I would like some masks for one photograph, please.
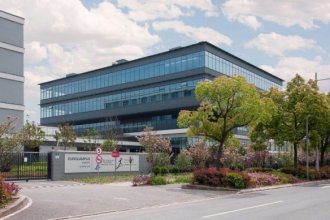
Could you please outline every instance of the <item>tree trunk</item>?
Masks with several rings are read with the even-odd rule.
[[[217,152],[216,163],[216,169],[219,170],[220,170],[220,160],[222,156],[223,150],[224,141],[222,141],[221,143],[220,141],[219,147]]]
[[[296,143],[292,144],[294,145],[294,168],[297,168],[298,166],[298,144]]]
[[[321,150],[320,159],[320,166],[322,166],[323,168],[324,164],[324,159],[326,147],[322,146]]]

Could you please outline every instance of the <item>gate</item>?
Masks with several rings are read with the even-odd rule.
[[[5,176],[5,180],[29,180],[44,179],[48,179],[50,175],[49,162],[49,157],[48,153],[28,152],[22,152],[18,153],[6,153],[1,155],[0,162],[0,173]]]

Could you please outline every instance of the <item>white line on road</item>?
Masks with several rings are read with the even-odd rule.
[[[4,220],[9,218],[23,211],[31,206],[33,202],[31,198],[29,197],[27,197],[28,201],[28,203],[22,208],[10,214],[5,216],[6,217],[0,218],[0,220]]]
[[[206,218],[210,218],[212,217],[224,215],[236,212],[244,211],[246,210],[262,207],[272,205],[284,202],[282,201],[277,201],[275,202],[262,204],[254,206],[238,209],[224,212],[222,212],[210,215],[205,216],[201,217],[204,219]]]
[[[330,185],[326,185],[328,186],[322,186],[322,188],[330,188]]]

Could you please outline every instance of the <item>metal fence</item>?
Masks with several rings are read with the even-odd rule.
[[[6,153],[0,156],[0,173],[4,176],[6,180],[23,180],[44,179],[48,179],[50,176],[50,170],[49,157],[48,153],[23,152],[18,153],[14,152],[12,153]]]

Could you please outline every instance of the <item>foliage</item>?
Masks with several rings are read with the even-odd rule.
[[[179,169],[177,166],[172,166],[171,168],[170,166],[169,172],[173,174],[178,174],[180,170]]]
[[[55,131],[55,133],[54,138],[55,138],[57,142],[57,146],[60,144],[58,143],[62,143],[65,151],[68,146],[73,146],[75,142],[76,138],[76,134],[73,128],[70,124],[66,123],[65,124],[61,125],[58,126],[58,131]]]
[[[278,178],[279,183],[283,184],[287,184],[298,183],[300,180],[296,177],[293,176],[289,174],[287,174],[277,171],[273,170],[275,171],[272,171],[272,175]]]
[[[253,186],[264,186],[273,185],[277,183],[278,183],[279,180],[278,177],[271,175],[273,174],[267,173],[248,173],[248,175],[250,178],[250,184]]]
[[[159,171],[160,175],[162,175],[163,176],[169,173],[169,171],[168,167],[164,166],[162,167],[160,167],[160,173]]]
[[[243,168],[244,156],[240,153],[242,153],[241,149],[237,147],[228,147],[224,150],[223,157],[221,160],[221,162],[223,166],[224,167],[232,169],[238,169],[242,170]]]
[[[192,162],[195,167],[201,168],[205,167],[207,161],[210,157],[210,152],[208,148],[203,140],[199,140],[193,144],[188,148],[188,152],[192,159]]]
[[[190,169],[192,165],[192,158],[188,151],[186,150],[184,150],[180,152],[175,159],[175,164],[181,172],[186,171]]]
[[[247,168],[252,167],[266,167],[267,163],[269,160],[270,155],[268,151],[255,151],[251,150],[245,155],[243,164],[245,165],[243,166]]]
[[[133,186],[136,186],[147,185],[151,184],[151,177],[147,175],[137,175],[139,176],[134,176],[132,182],[133,182]]]
[[[9,171],[12,165],[12,154],[8,153],[17,150],[19,150],[20,146],[20,144],[22,141],[22,136],[15,131],[15,125],[16,119],[8,118],[8,121],[7,121],[0,123],[0,172],[5,172]]]
[[[192,175],[190,174],[186,175],[181,175],[175,176],[173,183],[191,183],[192,181]]]
[[[260,118],[266,117],[263,110],[268,108],[263,99],[262,100],[254,85],[247,83],[243,77],[239,76],[235,76],[231,78],[224,76],[220,76],[214,80],[202,82],[198,84],[195,90],[195,95],[200,104],[199,108],[195,111],[184,110],[180,112],[178,119],[178,126],[181,127],[188,128],[188,135],[203,136],[218,142],[217,147],[216,158],[217,168],[220,169],[220,161],[225,143],[229,138],[233,136],[233,130],[238,127],[244,127],[252,125],[257,122]]]
[[[31,123],[27,120],[25,124],[22,129],[21,133],[22,143],[25,147],[30,148],[36,148],[40,147],[41,144],[45,137],[45,132],[33,122]]]
[[[1,207],[7,203],[13,196],[16,196],[20,189],[15,183],[6,183],[2,175],[0,173],[0,207]]]
[[[156,175],[160,174],[160,167],[158,166],[154,166],[152,169],[153,174]]]
[[[157,166],[169,166],[171,162],[171,156],[170,154],[161,152],[162,153],[158,153],[154,155],[154,165]]]
[[[109,139],[105,140],[102,144],[101,147],[103,151],[108,152],[116,151],[118,146],[118,141],[116,141],[118,140]]]
[[[86,148],[90,150],[91,151],[94,145],[95,147],[97,143],[97,139],[100,138],[100,135],[96,129],[92,128],[89,128],[87,129],[83,132],[82,137],[83,140],[86,145]]]
[[[245,185],[244,178],[243,179],[242,175],[235,173],[227,173],[225,177],[226,181],[229,184],[227,185],[238,189],[246,188],[246,183]]]
[[[151,185],[166,185],[167,183],[166,178],[162,176],[154,176],[152,177],[151,178]]]
[[[170,139],[166,137],[162,137],[153,132],[152,128],[148,127],[146,127],[142,135],[137,137],[137,138],[139,142],[145,149],[148,155],[147,156],[147,161],[150,163],[151,167],[155,166],[156,164],[156,153],[159,153],[170,154],[171,150]]]

